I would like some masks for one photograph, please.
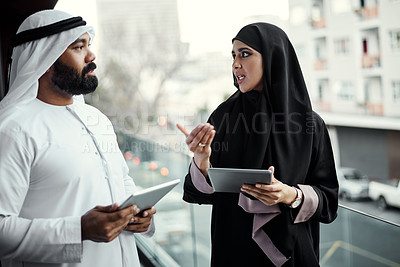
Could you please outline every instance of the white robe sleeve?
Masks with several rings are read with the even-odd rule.
[[[30,184],[30,168],[33,163],[34,157],[30,151],[22,144],[28,140],[21,140],[17,130],[13,132],[0,132],[0,246],[0,258],[5,259],[14,259],[24,261],[56,263],[67,262],[81,262],[82,250],[80,217],[72,217],[44,219],[34,219],[32,220],[18,217]]]

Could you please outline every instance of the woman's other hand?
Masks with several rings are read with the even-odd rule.
[[[272,171],[272,184],[256,184],[255,186],[249,185],[243,185],[241,189],[244,192],[248,193],[262,202],[266,205],[270,206],[274,205],[278,203],[283,203],[289,205],[294,201],[297,196],[297,191],[293,187],[283,183],[278,180],[274,177],[274,167],[272,166],[268,169]]]
[[[190,151],[194,152],[194,160],[197,166],[206,178],[207,177],[207,173],[206,169],[210,167],[210,161],[209,161],[211,153],[211,149],[210,145],[216,133],[213,126],[208,123],[204,124],[200,124],[195,127],[190,133],[182,125],[178,124],[176,125],[179,130],[186,136],[186,143]]]

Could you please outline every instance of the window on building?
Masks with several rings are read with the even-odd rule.
[[[327,99],[328,89],[329,91],[328,84],[328,80],[326,79],[322,79],[317,81],[317,99],[320,100],[325,100]]]
[[[400,52],[400,29],[396,29],[398,30],[393,30],[389,32],[390,39],[390,43],[391,49],[393,52]]]
[[[324,98],[324,92],[323,87],[321,83],[318,83],[318,99],[321,100]]]
[[[316,59],[325,59],[326,57],[326,39],[324,38],[320,38],[315,40],[315,55]]]
[[[338,91],[337,95],[339,99],[347,101],[350,101],[354,99],[354,87],[352,82],[350,81],[343,81],[338,84]]]
[[[348,38],[341,38],[343,39],[338,39],[334,41],[334,44],[335,54],[340,55],[345,55],[349,54],[350,46],[350,42]]]
[[[383,96],[382,89],[382,82],[380,77],[371,77],[364,80],[364,90],[365,102],[370,103],[381,103],[382,101]]]
[[[310,21],[313,28],[317,29],[326,27],[326,21],[324,17],[324,4],[322,0],[313,0],[313,1],[310,12],[310,17],[311,21]]]
[[[400,103],[400,80],[395,80],[397,81],[392,81],[393,98],[393,102],[398,103]]]
[[[316,2],[314,3],[313,3],[311,11],[311,17],[313,21],[317,21],[321,20],[322,16],[322,10],[321,3]]]

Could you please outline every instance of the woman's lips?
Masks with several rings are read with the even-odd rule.
[[[244,75],[238,75],[236,76],[238,84],[241,84],[244,80],[246,76]]]

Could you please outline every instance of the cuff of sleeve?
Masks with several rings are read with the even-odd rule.
[[[147,230],[148,231],[146,231],[142,233],[141,234],[146,237],[152,237],[154,235],[155,231],[155,225],[154,221],[155,219],[154,215],[151,219],[151,221],[150,225]]]
[[[211,194],[215,192],[214,191],[213,187],[208,184],[206,180],[206,178],[201,172],[194,161],[193,157],[192,160],[190,167],[190,173],[193,185],[197,188],[196,189],[203,193],[207,194]]]
[[[65,245],[66,259],[69,262],[81,262],[83,253],[83,249],[81,231],[81,217],[69,217],[65,218],[65,225],[67,230],[65,232],[64,238],[66,246]]]
[[[294,223],[299,223],[304,222],[311,218],[317,209],[318,205],[318,200],[319,202],[318,196],[312,187],[313,186],[305,185],[298,185],[301,190],[302,190],[303,196],[303,202],[299,211],[295,219]]]

